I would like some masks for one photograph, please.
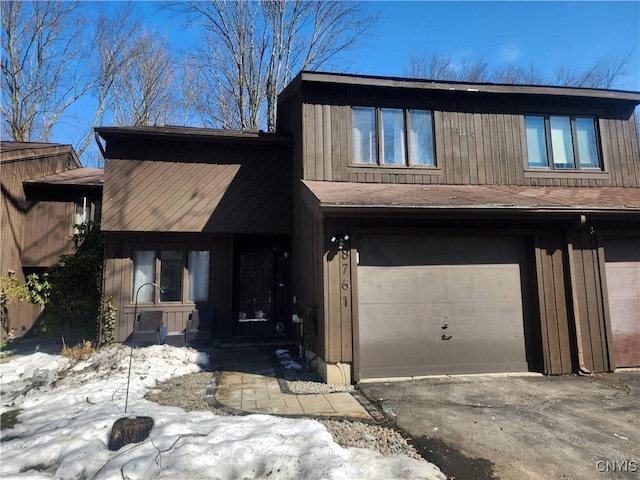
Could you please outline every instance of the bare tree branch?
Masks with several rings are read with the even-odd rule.
[[[557,68],[553,77],[547,77],[534,65],[527,67],[511,64],[503,65],[490,71],[488,62],[482,58],[476,59],[465,58],[456,62],[452,57],[441,56],[436,53],[427,58],[419,54],[411,55],[405,70],[405,75],[415,78],[450,81],[491,82],[514,84],[547,85],[599,88],[613,88],[627,74],[626,70],[631,60],[631,51],[623,54],[605,57],[600,59],[590,66],[582,70],[578,70],[568,65]]]
[[[463,57],[459,62],[450,57],[442,57],[437,54],[433,54],[428,60],[421,55],[411,55],[408,66],[405,70],[405,75],[414,78],[418,78],[436,80],[461,81],[480,82],[488,81],[490,78],[487,61],[484,58],[474,59],[467,57]]]
[[[619,55],[600,58],[591,66],[581,71],[579,71],[569,66],[561,66],[556,71],[553,83],[559,85],[579,87],[604,88],[612,88],[620,78],[626,76],[626,71],[631,59],[631,51]]]
[[[49,141],[52,129],[71,105],[88,92],[91,86],[84,62],[78,60],[86,58],[88,52],[82,50],[83,42],[77,41],[86,22],[78,2],[37,2],[3,1],[0,7],[2,11],[1,56],[2,96],[9,100],[1,104],[2,127],[12,139],[19,141]]]
[[[140,19],[134,13],[133,2],[119,2],[115,10],[107,10],[112,4],[98,4],[98,13],[93,35],[93,56],[91,60],[91,73],[93,83],[91,93],[96,102],[95,111],[92,122],[84,134],[81,142],[76,148],[77,155],[82,156],[93,140],[93,128],[102,123],[105,113],[113,108],[114,99],[113,94],[113,88],[117,77],[121,71],[127,68],[131,60],[128,44],[130,40],[140,28]]]
[[[114,115],[114,123],[118,125],[147,126],[171,123],[171,119],[177,117],[179,106],[176,84],[176,71],[175,62],[167,47],[166,37],[158,38],[153,31],[148,35],[144,30],[139,36],[132,39],[123,48],[122,58],[126,59],[115,72],[111,105]]]
[[[191,71],[188,75],[192,82],[187,98],[195,102],[192,106],[205,125],[257,130],[266,122],[268,131],[274,131],[276,124],[277,95],[299,70],[327,67],[355,45],[358,40],[375,22],[375,17],[367,12],[362,3],[324,0],[312,1],[263,0],[259,2],[245,2],[217,0],[174,3],[171,8],[184,15],[188,22],[204,26],[208,33],[201,50],[191,57]]]

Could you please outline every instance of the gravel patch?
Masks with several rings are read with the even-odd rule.
[[[210,411],[217,415],[224,416],[229,416],[230,414],[209,405],[205,400],[205,393],[207,388],[212,382],[214,375],[212,372],[200,372],[179,377],[172,378],[167,381],[159,383],[154,390],[147,393],[144,398],[150,401],[161,405],[179,407],[186,411]]]
[[[301,365],[303,361],[292,358],[289,350],[282,349],[276,351],[276,356],[281,368],[281,386],[286,393],[301,394],[322,394],[338,392],[352,392],[356,389],[351,385],[332,385],[326,384],[315,370],[307,370]]]
[[[412,445],[408,444],[406,439],[396,430],[384,426],[355,421],[346,421],[327,419],[318,419],[319,422],[323,424],[332,435],[335,442],[344,447],[349,447],[364,448],[376,451],[385,456],[404,455],[420,460],[424,459]]]

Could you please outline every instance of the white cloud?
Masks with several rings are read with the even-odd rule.
[[[511,42],[512,43],[505,44],[501,46],[498,51],[498,56],[501,62],[517,62],[520,58],[522,54],[522,51],[520,47],[517,43]]]

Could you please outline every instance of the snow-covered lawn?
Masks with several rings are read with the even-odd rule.
[[[0,477],[4,480],[16,478],[105,479],[245,479],[264,478],[287,479],[445,479],[444,475],[432,464],[402,456],[384,457],[370,450],[339,447],[320,423],[306,419],[288,419],[265,415],[253,415],[241,417],[221,417],[209,412],[185,412],[180,408],[159,406],[144,399],[144,394],[158,383],[172,377],[197,372],[209,362],[207,356],[190,349],[158,346],[134,350],[127,415],[151,416],[155,423],[150,435],[143,443],[126,445],[116,452],[109,451],[107,445],[113,422],[123,417],[130,349],[118,344],[97,353],[91,358],[74,364],[64,357],[39,353],[17,358],[0,365],[0,375],[2,398],[0,412],[21,409],[16,426],[2,431]]]

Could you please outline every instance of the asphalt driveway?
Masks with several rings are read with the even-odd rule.
[[[366,397],[378,404],[393,421],[412,438],[425,457],[440,467],[445,474],[457,480],[477,480],[498,478],[504,480],[543,479],[640,479],[640,372],[621,372],[610,374],[554,377],[534,376],[467,376],[443,377],[397,382],[365,383],[358,387]]]

